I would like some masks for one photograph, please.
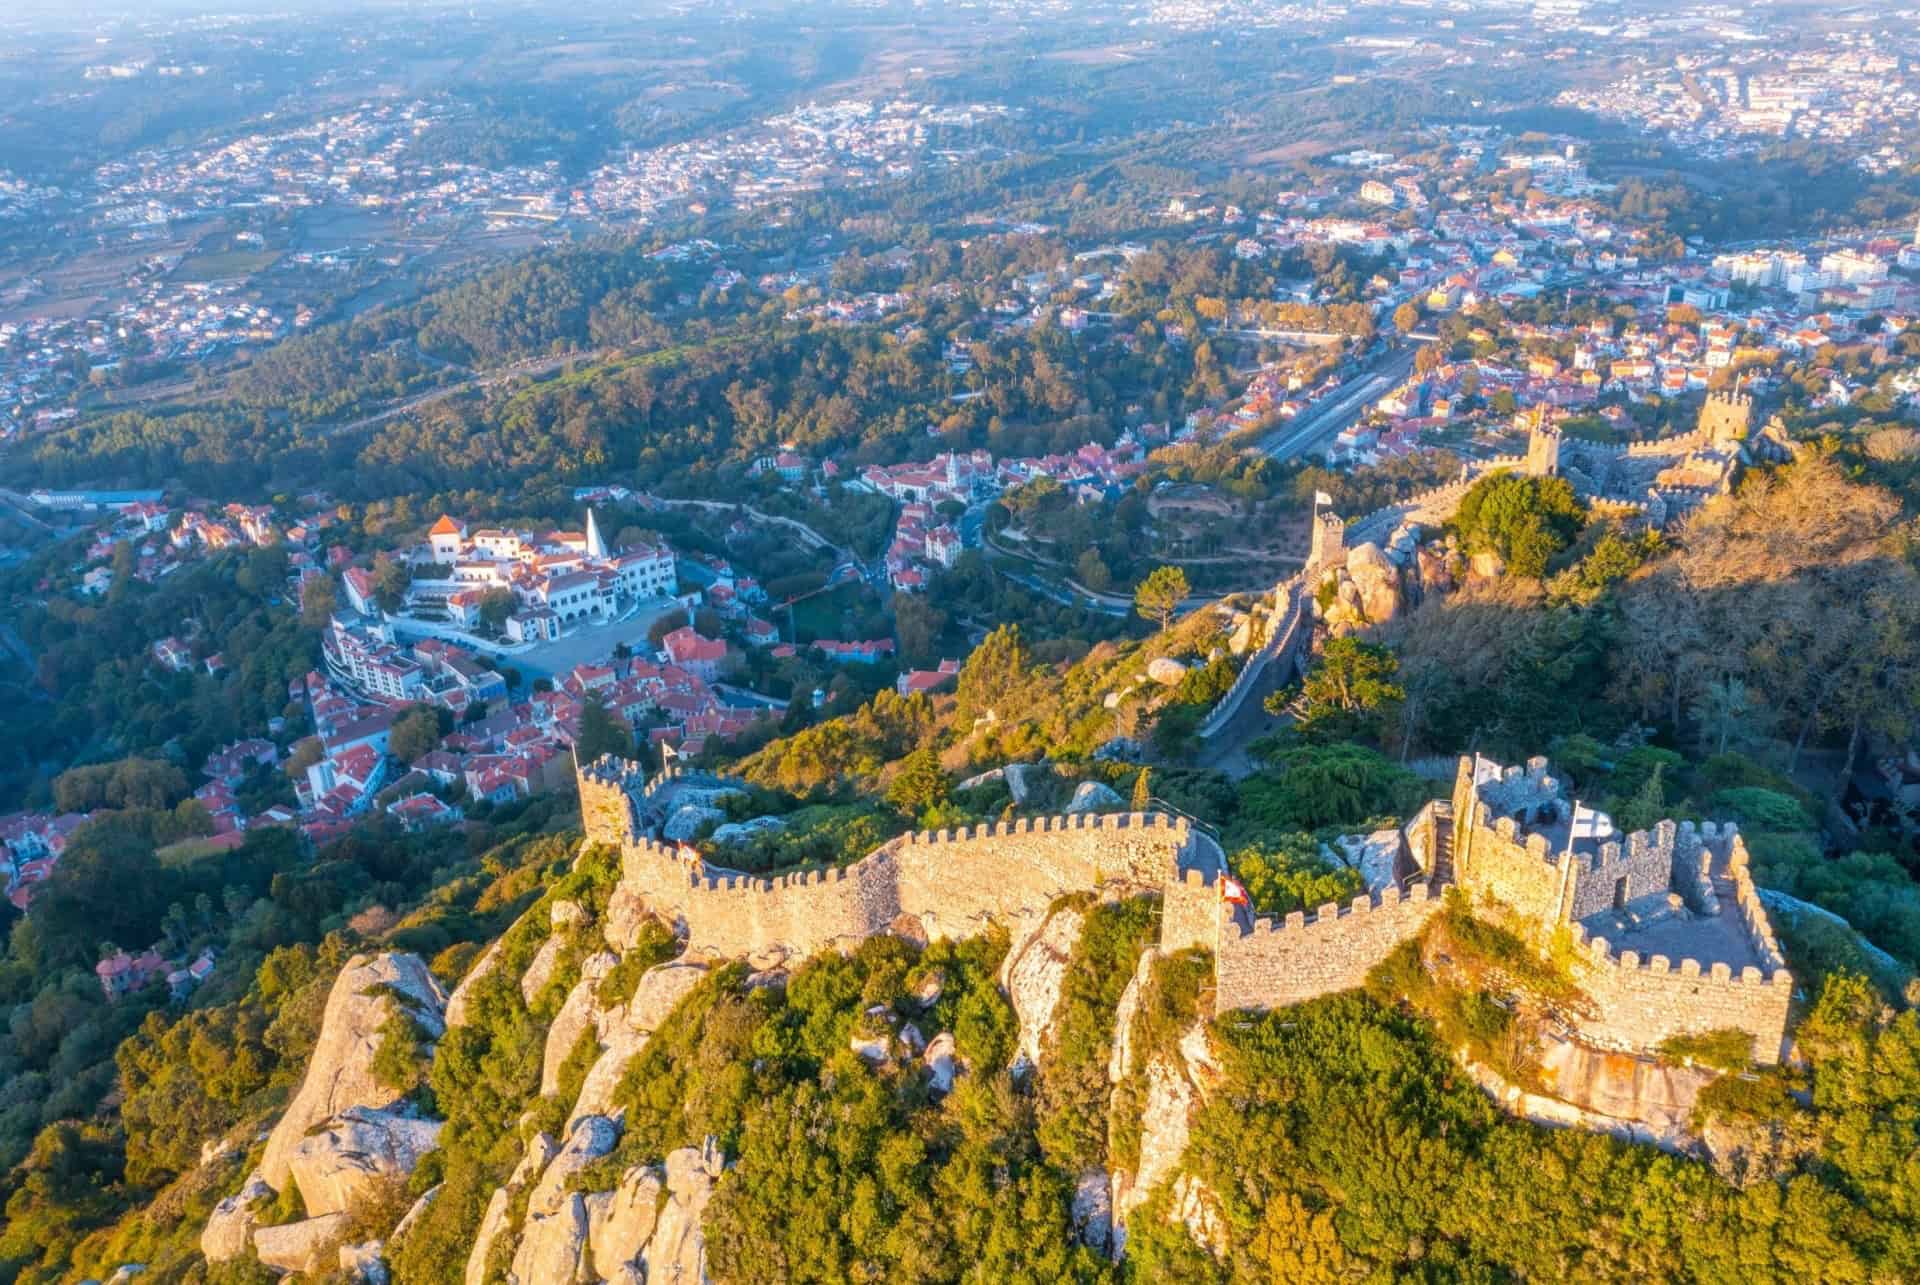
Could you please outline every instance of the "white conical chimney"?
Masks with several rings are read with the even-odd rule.
[[[603,559],[609,557],[609,552],[599,529],[593,509],[589,508],[587,516],[586,533],[586,552],[590,557]]]

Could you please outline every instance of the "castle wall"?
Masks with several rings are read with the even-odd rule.
[[[1183,820],[1152,814],[1056,817],[901,836],[849,867],[761,879],[711,867],[689,851],[638,836],[633,798],[640,790],[630,771],[604,760],[580,772],[581,811],[590,841],[616,843],[622,851],[622,899],[675,920],[693,948],[746,957],[805,955],[891,931],[957,939],[991,926],[1036,922],[1056,898],[1074,892],[1162,893],[1162,949],[1212,948],[1215,959],[1215,1012],[1282,1007],[1362,985],[1371,969],[1423,929],[1444,903],[1427,882],[1294,914],[1245,922],[1225,908],[1213,844]],[[1462,760],[1452,807],[1431,804],[1410,822],[1404,838],[1431,878],[1437,855],[1450,846],[1455,878],[1477,898],[1494,898],[1543,927],[1612,906],[1614,880],[1626,874],[1630,898],[1670,888],[1677,858],[1696,898],[1724,900],[1730,890],[1761,965],[1733,974],[1725,964],[1619,952],[1573,923],[1570,929],[1585,951],[1578,970],[1592,1010],[1571,1020],[1574,1035],[1593,1045],[1653,1054],[1671,1036],[1734,1027],[1752,1034],[1754,1060],[1768,1065],[1779,1059],[1793,986],[1749,870],[1745,848],[1732,828],[1662,825],[1577,861],[1563,889],[1563,856],[1484,803],[1469,760]],[[1544,761],[1510,770],[1484,787],[1503,810],[1530,812],[1546,807]],[[1704,853],[1727,858],[1720,891],[1700,863]]]
[[[1501,902],[1532,923],[1554,923],[1560,916],[1563,854],[1554,852],[1544,835],[1523,833],[1511,817],[1493,818],[1485,803],[1470,802],[1455,843],[1456,880],[1471,893],[1476,902],[1491,899]]]
[[[948,832],[909,834],[893,841],[880,851],[891,854],[898,872],[898,910],[916,918],[928,937],[965,937],[993,924],[1040,916],[1052,900],[1069,893],[1114,888],[1134,892],[1157,892],[1178,875],[1180,858],[1188,849],[1192,834],[1186,821],[1151,812],[1033,818]]]
[[[1160,944],[1161,951],[1169,953],[1190,948],[1216,950],[1222,933],[1235,931],[1227,921],[1226,903],[1218,884],[1197,871],[1187,871],[1182,878],[1168,881],[1164,887]]]
[[[1327,902],[1310,918],[1300,911],[1288,915],[1283,922],[1261,917],[1246,931],[1231,922],[1222,925],[1216,950],[1216,1012],[1282,1007],[1362,985],[1371,969],[1403,942],[1417,935],[1444,902],[1422,882],[1405,891],[1391,887],[1376,896],[1357,895],[1347,907]]]
[[[1054,899],[1069,893],[1117,888],[1133,892],[1159,891],[1173,878],[1194,840],[1187,821],[1154,814],[1055,817],[901,836],[851,866],[762,879],[719,869],[669,846],[638,838],[622,844],[622,884],[651,910],[673,919],[686,933],[689,945],[728,955],[804,955],[907,926],[930,938],[971,936],[989,926],[1038,919]]]
[[[1661,954],[1643,960],[1635,951],[1613,953],[1605,938],[1586,939],[1585,931],[1575,924],[1572,931],[1589,953],[1578,981],[1593,1003],[1591,1012],[1572,1023],[1576,1034],[1589,1044],[1655,1055],[1663,1041],[1673,1036],[1736,1028],[1753,1034],[1753,1060],[1764,1066],[1780,1061],[1793,985],[1790,974],[1778,968],[1767,978],[1759,968],[1747,967],[1736,976],[1724,962],[1705,968],[1695,959],[1672,960]]]
[[[1628,900],[1671,891],[1676,857],[1677,826],[1670,820],[1660,822],[1653,833],[1639,832],[1627,836],[1625,843],[1613,842],[1602,844],[1598,855],[1577,857],[1568,900],[1570,918],[1578,919],[1613,908],[1620,879],[1626,881],[1625,893]],[[1697,865],[1697,839],[1690,854]]]

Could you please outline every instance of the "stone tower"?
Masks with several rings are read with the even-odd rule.
[[[608,754],[590,764],[575,766],[583,829],[588,842],[619,846],[635,837],[633,798],[644,783],[644,776],[637,765]]]
[[[1725,446],[1745,440],[1750,433],[1753,413],[1752,400],[1748,395],[1733,393],[1711,393],[1703,405],[1698,422],[1698,430],[1717,446]]]
[[[1556,476],[1559,469],[1562,436],[1559,429],[1539,423],[1529,433],[1525,467],[1526,475],[1537,478]]]
[[[1329,512],[1320,512],[1315,517],[1311,534],[1309,566],[1325,566],[1340,560],[1345,550],[1345,521],[1337,515]]]

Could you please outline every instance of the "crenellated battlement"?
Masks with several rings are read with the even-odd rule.
[[[1283,917],[1267,916],[1254,917],[1249,927],[1233,926],[1229,931],[1241,937],[1258,937],[1279,932],[1304,932],[1334,930],[1342,920],[1380,910],[1392,911],[1404,903],[1423,903],[1432,899],[1427,883],[1412,884],[1404,893],[1398,886],[1389,886],[1376,893],[1357,894],[1347,903],[1325,902],[1311,914],[1304,911],[1293,911]]]
[[[1573,934],[1595,1014],[1572,1019],[1579,1035],[1599,1045],[1651,1053],[1669,1036],[1733,1027],[1753,1033],[1756,1060],[1778,1059],[1793,983],[1753,881],[1746,849],[1735,826],[1670,821],[1630,834],[1575,833],[1573,810],[1544,758],[1518,768],[1462,758],[1453,797],[1425,807],[1402,832],[1416,881],[1281,916],[1252,917],[1229,904],[1219,845],[1183,817],[1137,812],[1038,817],[899,835],[853,864],[762,877],[710,865],[690,846],[661,842],[639,832],[635,802],[649,785],[627,764],[605,759],[578,771],[588,836],[620,847],[623,876],[610,917],[616,939],[648,912],[670,918],[692,948],[759,959],[799,957],[890,932],[926,939],[969,936],[995,924],[1017,929],[1039,923],[1054,900],[1069,893],[1162,896],[1162,949],[1206,948],[1214,954],[1216,1012],[1279,1007],[1363,984],[1368,972],[1439,913],[1449,877],[1474,899],[1497,901],[1547,935],[1562,925]],[[1701,938],[1703,953],[1643,952],[1589,926],[1637,899],[1659,900],[1674,891],[1720,935]],[[1705,952],[1708,945],[1754,962],[1736,966]]]
[[[1645,956],[1632,949],[1617,951],[1605,936],[1590,936],[1582,925],[1572,924],[1569,928],[1576,946],[1584,951],[1591,962],[1627,972],[1641,971],[1651,976],[1670,976],[1686,979],[1704,979],[1724,985],[1766,986],[1791,990],[1793,977],[1783,968],[1765,969],[1750,965],[1743,966],[1736,975],[1731,965],[1723,961],[1707,963],[1693,957],[1682,957],[1676,962],[1666,955],[1657,953]]]

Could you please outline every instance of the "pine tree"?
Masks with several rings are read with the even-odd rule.
[[[1152,795],[1151,788],[1151,768],[1143,767],[1137,775],[1134,782],[1131,800],[1131,811],[1142,814],[1151,810]]]

